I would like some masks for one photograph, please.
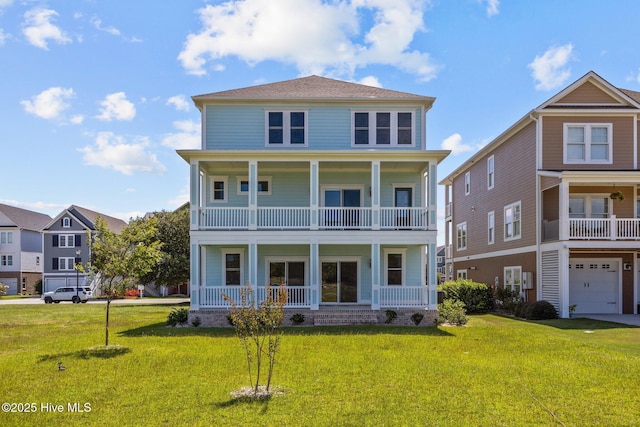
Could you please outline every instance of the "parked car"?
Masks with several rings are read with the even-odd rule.
[[[47,292],[42,295],[42,298],[46,304],[57,303],[63,301],[70,301],[74,303],[85,303],[94,295],[90,287],[61,287],[53,291]]]

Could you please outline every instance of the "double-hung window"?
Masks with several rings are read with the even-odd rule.
[[[464,181],[465,195],[469,195],[470,193],[470,184],[471,186],[470,177],[470,172],[466,172],[464,177]]]
[[[243,263],[244,251],[241,249],[226,249],[222,251],[222,284],[226,286],[241,286],[243,283],[243,278],[244,274]]]
[[[307,111],[266,111],[266,138],[267,146],[307,146]]]
[[[384,250],[385,261],[385,285],[390,286],[401,286],[405,285],[405,274],[404,276],[406,257],[406,249],[393,249],[389,248]]]
[[[519,294],[522,290],[522,268],[519,266],[510,266],[504,268],[504,285],[505,289],[509,289]]]
[[[0,244],[9,244],[13,243],[13,232],[0,232]]]
[[[12,266],[13,264],[13,255],[1,255],[0,258],[0,265],[3,266]]]
[[[393,146],[413,146],[415,137],[414,113],[410,111],[354,111],[352,115],[352,146],[374,146],[378,147]]]
[[[75,258],[71,257],[62,257],[58,258],[58,269],[61,270],[74,270],[74,264]]]
[[[212,176],[210,179],[210,198],[211,202],[218,203],[223,203],[227,201],[227,182],[228,180],[226,176]]]
[[[568,164],[595,163],[612,164],[612,124],[564,123],[564,163]]]
[[[63,247],[70,248],[76,247],[75,246],[75,235],[66,235],[62,234],[64,235],[59,235],[59,242],[58,247],[65,248]]]
[[[468,223],[465,222],[458,224],[456,228],[457,230],[457,249],[459,250],[463,250],[467,248],[467,224]]]
[[[492,189],[494,186],[495,173],[494,169],[495,165],[494,157],[492,154],[487,160],[487,183],[488,189]]]
[[[495,215],[494,211],[490,211],[488,214],[488,244],[494,244],[495,240]]]
[[[513,204],[504,207],[504,240],[506,241],[521,238],[521,202],[517,202]]]

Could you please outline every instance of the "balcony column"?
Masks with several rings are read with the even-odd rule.
[[[190,169],[190,179],[191,183],[190,188],[190,230],[197,230],[199,226],[199,220],[200,196],[202,189],[202,180],[199,162],[191,160]]]
[[[311,292],[310,299],[310,310],[319,310],[319,304],[321,296],[320,291],[320,272],[319,245],[317,241],[315,241],[310,243],[310,264],[309,268],[310,292]]]
[[[319,161],[310,161],[310,180],[309,178],[310,186],[310,230],[317,230],[319,221],[318,209],[319,205]]]
[[[249,215],[248,221],[249,225],[249,230],[257,230],[257,201],[258,187],[257,189],[258,181],[258,162],[254,160],[249,161],[248,179],[249,181],[248,205]]]
[[[379,310],[381,301],[380,300],[380,285],[381,281],[380,272],[380,243],[374,242],[371,246],[371,274],[372,286],[371,309],[374,310]]]
[[[568,207],[569,199],[569,184],[566,180],[562,180],[559,186],[559,240],[564,241],[569,240],[569,205]]]
[[[437,164],[430,162],[429,165],[429,170],[427,174],[425,180],[428,182],[426,183],[428,190],[428,201],[426,201],[425,206],[428,210],[428,223],[425,225],[430,229],[436,229],[437,219],[437,191],[438,187],[437,182]]]
[[[609,228],[610,226],[609,232],[610,236],[610,240],[617,240],[618,238],[618,230],[616,217],[617,216],[612,214],[611,216],[610,214],[610,221]]]
[[[372,216],[371,220],[372,230],[380,230],[380,224],[381,220],[380,215],[380,173],[381,163],[378,159],[371,162],[371,195],[370,193],[371,199]]]
[[[191,242],[190,259],[190,306],[192,310],[198,310],[200,307],[200,289],[201,285],[200,281],[201,275],[200,276],[201,248],[197,242],[193,241]]]
[[[427,271],[427,277],[424,278],[427,289],[427,309],[432,310],[437,310],[437,288],[438,284],[437,275],[437,244],[431,243],[423,248],[428,248],[427,253],[428,258],[426,261],[426,266],[423,264],[424,268],[426,267]]]

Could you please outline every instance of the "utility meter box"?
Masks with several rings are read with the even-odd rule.
[[[523,272],[522,275],[522,289],[525,290],[534,289],[533,272]]]

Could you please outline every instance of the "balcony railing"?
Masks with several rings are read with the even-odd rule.
[[[580,219],[574,218],[569,219],[569,239],[574,240],[640,240],[640,219],[628,218],[617,219],[614,214],[609,218],[584,218]]]
[[[358,230],[396,230],[400,229],[417,230],[429,230],[428,209],[423,207],[402,208],[384,207],[375,209],[368,207],[355,208],[339,207],[321,207],[312,209],[308,207],[260,207],[256,209],[257,214],[255,224],[250,224],[250,209],[245,207],[232,208],[222,207],[223,208],[201,208],[199,216],[199,228],[203,230],[246,230],[250,229],[265,230],[308,230],[313,228],[323,230],[343,230],[347,229]],[[317,223],[312,223],[312,217],[317,218]]]

